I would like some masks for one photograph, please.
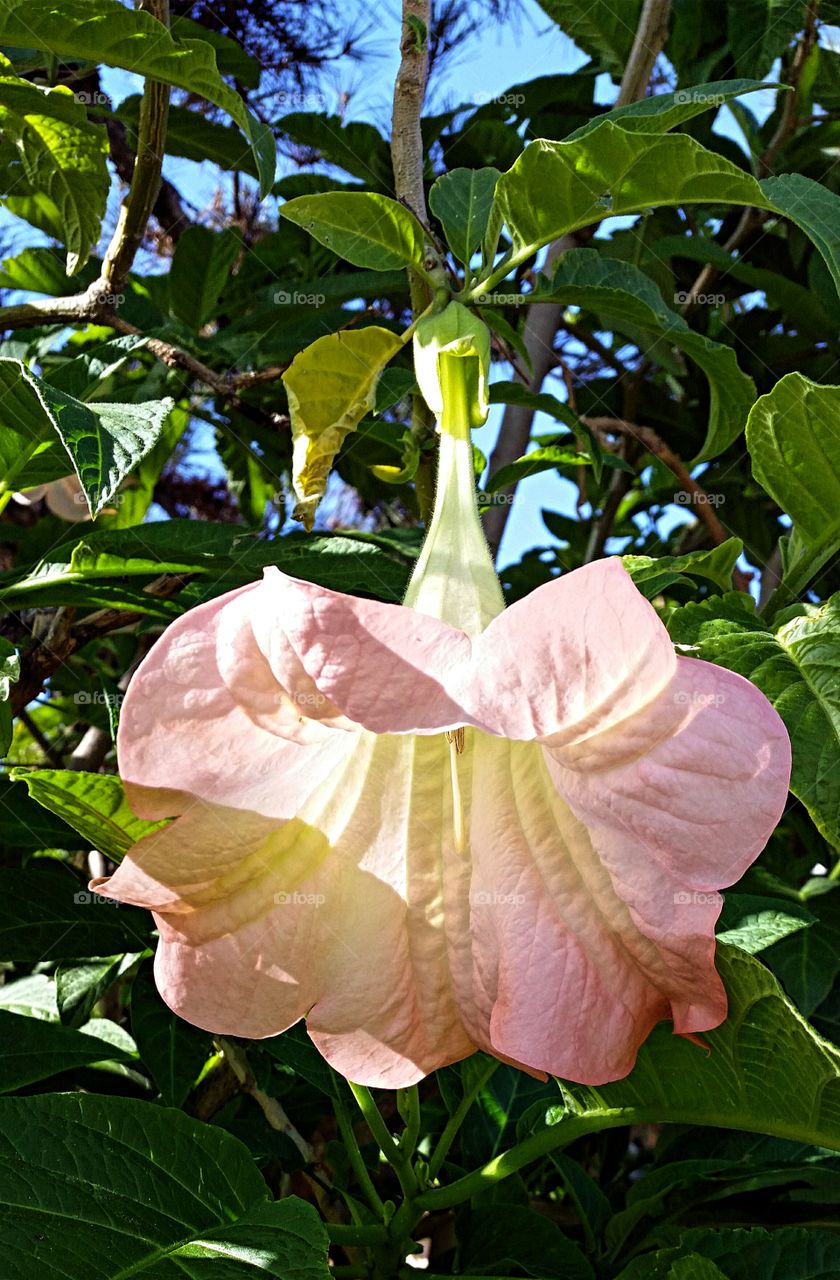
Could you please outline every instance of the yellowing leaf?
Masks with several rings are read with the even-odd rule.
[[[347,436],[374,407],[377,382],[383,369],[402,346],[400,339],[383,328],[372,326],[359,330],[341,332],[324,336],[299,353],[283,376],[289,402],[293,441],[293,487],[298,500],[292,515],[308,529],[312,528],[316,508],[325,491],[327,479],[334,458]]]

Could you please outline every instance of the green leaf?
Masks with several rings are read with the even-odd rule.
[[[59,1073],[100,1062],[105,1058],[116,1061],[126,1061],[130,1056],[119,1048],[105,1047],[102,1040],[57,1023],[0,1010],[0,1093],[7,1093],[49,1078]],[[2,1237],[0,1239],[0,1258],[3,1253]]]
[[[672,93],[658,93],[614,109],[602,116],[597,116],[566,137],[565,141],[577,140],[590,132],[603,120],[619,123],[624,128],[652,134],[665,133],[682,123],[710,109],[715,109],[740,96],[772,87],[766,81],[751,79],[722,80],[679,89]]]
[[[243,149],[241,133],[237,128],[212,119],[190,107],[171,104],[167,121],[166,156],[177,156],[199,163],[207,161],[226,171],[241,172],[258,178],[257,168],[252,152]],[[102,109],[102,114],[111,119],[118,119],[126,126],[130,139],[136,141],[142,95],[134,94],[120,102],[118,109],[109,113]],[[212,33],[204,27],[200,29],[208,39]],[[175,31],[182,25],[178,22]]]
[[[830,271],[836,287],[840,292],[840,198],[825,186],[801,174],[785,174],[764,180],[760,183],[766,206],[791,220],[809,236],[820,252]]]
[[[84,265],[99,236],[109,188],[109,177],[107,168],[108,142],[104,126],[89,123],[85,108],[65,85],[46,90],[13,76],[3,75],[0,79],[0,127],[6,141],[14,145],[29,183],[39,196],[54,206],[56,223],[67,250],[67,273],[72,276]]]
[[[12,780],[25,782],[31,797],[65,821],[84,836],[91,846],[113,860],[119,861],[137,840],[162,826],[162,822],[149,822],[135,817],[126,800],[122,781],[115,775],[85,773],[80,771],[41,769],[33,771],[21,768],[11,771]],[[77,697],[80,701],[85,696],[78,693]]]
[[[571,231],[614,215],[625,215],[659,205],[731,203],[776,211],[796,222],[814,240],[836,281],[840,283],[840,197],[802,175],[785,175],[759,183],[739,166],[708,150],[687,135],[652,135],[601,119],[584,137],[562,142],[534,140],[497,183],[494,204],[510,230],[514,249],[506,264],[509,270],[532,256],[542,246]],[[477,292],[486,292],[480,283]]]
[[[282,376],[288,397],[293,441],[293,487],[298,500],[292,518],[302,521],[308,530],[312,528],[316,508],[324,494],[333,460],[349,434],[354,431],[363,417],[375,409],[377,382],[385,366],[402,347],[400,339],[386,329],[371,325],[363,329],[343,331],[321,337],[298,354]]]
[[[429,193],[429,207],[441,223],[449,246],[455,258],[467,268],[483,241],[492,205],[496,183],[501,175],[499,170],[489,167],[479,170],[455,169],[437,179]]]
[[[627,1078],[597,1088],[557,1081],[563,1100],[559,1105],[534,1109],[538,1136],[531,1141],[545,1149],[571,1141],[579,1135],[627,1124],[671,1122],[739,1129],[840,1149],[840,1051],[819,1037],[784,996],[772,974],[759,961],[734,947],[718,946],[717,963],[729,993],[729,1013],[724,1025],[703,1035],[711,1050],[708,1054],[661,1023],[641,1048],[636,1065]]]
[[[800,935],[782,939],[765,954],[765,960],[782,983],[788,994],[806,1016],[810,1017],[830,994],[840,973],[840,895],[835,891],[809,899],[809,911],[816,919],[816,923]]]
[[[72,280],[67,276],[64,265],[52,247],[41,246],[24,249],[14,257],[4,259],[0,267],[0,288],[20,290],[56,297],[71,295],[90,284],[98,275],[98,265],[92,261]]]
[[[805,16],[801,0],[727,0],[727,34],[731,51],[738,73],[742,75],[763,76],[769,72],[775,60],[782,55],[796,34],[803,28]]]
[[[202,1069],[210,1051],[211,1043],[209,1034],[185,1022],[169,1010],[159,995],[153,978],[152,965],[148,963],[142,966],[131,987],[131,1029],[143,1063],[151,1075],[165,1103],[178,1108],[183,1104]]]
[[[586,53],[597,59],[603,69],[620,79],[628,60],[642,7],[642,0],[627,0],[620,6],[609,0],[539,0],[540,6],[567,36]]]
[[[111,955],[142,951],[152,944],[151,934],[152,920],[147,912],[110,903],[86,890],[84,882],[52,859],[38,859],[24,870],[0,868],[0,955],[3,959],[34,963],[55,959],[88,958],[103,953]]]
[[[728,447],[742,432],[755,397],[753,380],[741,371],[732,348],[712,341],[690,329],[684,318],[665,304],[655,283],[635,266],[602,256],[596,249],[576,249],[564,253],[551,280],[540,279],[532,300],[579,306],[621,326],[630,326],[632,339],[638,343],[637,327],[651,335],[645,352],[653,361],[657,361],[657,346],[676,347],[696,362],[707,376],[710,393],[709,421],[706,439],[694,463],[710,459]]]
[[[644,556],[627,555],[622,557],[622,562],[640,591],[650,600],[672,585],[688,581],[686,575],[710,581],[723,592],[730,591],[732,586],[732,573],[744,546],[739,538],[731,538],[709,551],[692,552],[681,556],[664,556],[655,558]]]
[[[791,557],[785,567],[782,592],[774,601],[799,594],[840,546],[840,441],[836,428],[840,413],[840,387],[819,385],[798,373],[791,373],[779,380],[770,393],[759,398],[750,413],[747,428],[747,442],[755,478],[793,521],[794,539],[791,545]]]
[[[65,476],[72,466],[85,493],[91,514],[95,516],[108,504],[127,475],[153,447],[164,428],[174,402],[168,398],[133,404],[99,402],[90,406],[38,378],[18,359],[0,359],[0,394],[5,410],[0,433],[0,489],[28,487]]]
[[[329,192],[308,196],[302,196],[286,202],[279,210],[283,216],[306,230],[317,240],[354,265],[375,270],[388,270],[423,263],[425,248],[425,232],[413,214],[404,206],[386,196],[370,193]]]
[[[244,133],[252,147],[261,180],[261,193],[266,196],[272,187],[275,165],[275,146],[271,130],[250,114],[239,95],[224,82],[217,67],[214,49],[203,39],[176,39],[152,15],[144,11],[127,9],[117,0],[98,0],[93,12],[88,0],[64,0],[60,7],[48,0],[0,0],[0,44],[20,48],[37,48],[67,61],[80,60],[103,63],[198,94],[228,113]]]
[[[669,631],[675,643],[695,656],[727,668],[747,677],[765,694],[781,716],[790,734],[793,754],[790,790],[803,802],[820,832],[834,847],[840,849],[840,599],[839,594],[820,606],[800,606],[798,614],[774,631],[756,613],[752,598],[735,593],[678,608],[669,618]]]
[[[219,298],[228,279],[234,262],[242,246],[241,234],[231,227],[217,233],[204,226],[191,226],[180,236],[172,261],[169,279],[170,303],[173,313],[197,332],[201,329],[214,314]]]
[[[772,1231],[757,1227],[744,1229],[719,1226],[714,1229],[700,1228],[683,1232],[679,1245],[638,1256],[621,1272],[618,1280],[717,1280],[721,1275],[729,1280],[824,1280],[840,1272],[840,1239],[835,1232],[797,1227],[776,1227]]]
[[[579,452],[571,445],[566,448],[555,446],[539,447],[503,466],[490,477],[484,487],[485,493],[493,493],[512,486],[533,475],[563,466],[594,466],[594,460],[589,454]],[[623,460],[611,455],[605,455],[602,460],[603,466],[632,472],[632,468]]]
[[[737,947],[751,954],[755,954],[792,934],[805,930],[815,923],[816,916],[793,902],[726,891],[724,898],[724,905],[717,924],[717,940]]]
[[[207,581],[195,587],[201,597],[253,582],[267,565],[276,565],[292,575],[347,593],[360,593],[398,602],[403,596],[414,552],[381,535],[360,533],[306,535],[292,534],[264,540],[234,524],[175,520],[148,523],[138,528],[102,529],[91,533],[74,545],[69,543],[50,552],[51,558],[22,577],[12,575],[0,580],[0,605],[10,609],[52,603],[60,591],[63,603],[88,604],[92,591],[112,587],[108,579],[155,577],[163,573],[197,574]],[[137,608],[142,591],[122,602],[118,593],[110,601],[111,607]],[[172,604],[176,612],[186,607],[185,600],[197,603],[186,588]]]
[[[288,112],[278,122],[283,134],[299,146],[318,152],[321,158],[363,182],[366,188],[384,192],[394,191],[394,182],[389,145],[374,125],[363,121],[347,121],[337,116],[326,115],[320,111],[307,112]]]
[[[210,1280],[211,1275],[230,1280],[328,1280],[326,1231],[313,1207],[292,1196],[274,1203],[248,1149],[219,1126],[202,1124],[177,1111],[130,1099],[76,1094],[0,1099],[0,1270],[10,1280],[111,1280],[148,1276],[150,1280]]]
[[[80,963],[59,964],[55,976],[57,1006],[62,1023],[77,1028],[87,1022],[100,998],[113,984],[137,959],[135,954],[90,959]]]
[[[72,851],[85,850],[88,846],[87,842],[69,826],[30,799],[25,788],[4,778],[0,780],[0,812],[3,829],[3,845],[6,851],[25,852],[56,848]]]
[[[473,1207],[458,1229],[460,1272],[465,1275],[506,1274],[516,1267],[541,1280],[594,1280],[594,1270],[578,1246],[564,1235],[557,1225],[544,1216],[525,1206],[505,1204],[501,1211],[498,1205]]]

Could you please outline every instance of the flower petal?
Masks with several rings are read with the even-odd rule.
[[[478,737],[472,815],[473,880],[471,894],[474,959],[471,985],[458,988],[465,1024],[476,1043],[554,1074],[592,1085],[623,1077],[632,1069],[638,1048],[657,1021],[670,1017],[681,1034],[712,1029],[726,1017],[726,994],[714,967],[714,927],[722,902],[716,890],[736,881],[762,848],[784,809],[790,765],[789,743],[781,721],[762,695],[744,679],[705,663],[680,658],[674,679],[647,710],[589,741],[559,750]]]
[[[195,608],[173,623],[151,650],[132,678],[121,712],[118,740],[120,769],[133,810],[143,818],[162,818],[183,812],[187,796],[279,817],[293,817],[299,803],[352,747],[352,736],[314,723],[308,726],[309,743],[299,744],[278,736],[280,724],[289,718],[284,708],[289,699],[273,678],[249,626],[262,584],[253,584]],[[265,730],[259,714],[265,710],[264,698],[279,698],[276,731]]]
[[[471,721],[492,733],[515,739],[552,738],[560,742],[573,741],[605,729],[644,707],[667,683],[675,668],[676,657],[666,630],[651,605],[641,595],[617,557],[595,562],[542,586],[495,618],[476,641],[474,685],[470,701]]]
[[[353,721],[376,733],[433,732],[463,723],[466,713],[459,700],[459,691],[469,680],[472,644],[463,632],[414,610],[402,606],[349,596],[286,575],[275,569],[266,572],[265,599],[271,601],[259,625],[260,645],[268,652],[272,636],[280,634],[321,694]]]
[[[354,1080],[384,1087],[404,1086],[474,1051],[455,1006],[443,918],[445,898],[466,902],[466,888],[455,894],[451,882],[468,876],[468,863],[452,849],[449,750],[443,738],[374,737],[363,733],[342,768],[309,797],[294,820],[285,823],[215,805],[196,803],[176,822],[139,842],[110,879],[96,885],[106,895],[153,908],[162,935],[155,968],[162,996],[180,1016],[216,1033],[260,1037],[277,1034],[306,1014],[312,1039],[336,1069]]]

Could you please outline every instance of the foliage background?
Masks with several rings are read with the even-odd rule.
[[[434,465],[434,434],[411,427],[411,364],[401,357],[383,376],[375,414],[367,416],[336,457],[326,499],[310,535],[289,519],[291,444],[282,373],[315,338],[372,322],[399,332],[411,317],[408,274],[351,266],[280,213],[286,199],[341,190],[395,195],[384,115],[364,87],[375,76],[391,94],[371,15],[328,3],[174,4],[175,60],[152,28],[133,46],[129,70],[146,76],[146,102],[172,89],[161,187],[137,82],[126,74],[125,36],[139,15],[106,0],[0,3],[2,231],[9,249],[0,267],[0,720],[8,749],[0,789],[0,1258],[4,1277],[410,1275],[375,1205],[412,1197],[406,1191],[406,1161],[438,1175],[416,1196],[416,1237],[432,1275],[777,1280],[840,1274],[840,303],[829,266],[838,259],[840,9],[831,0],[675,0],[641,85],[627,85],[642,4],[545,0],[544,9],[439,5],[427,35],[433,66],[424,125],[426,188],[454,169],[508,169],[533,137],[560,141],[620,101],[668,94],[704,108],[675,124],[746,174],[819,181],[827,197],[802,196],[811,236],[793,221],[712,199],[618,218],[604,214],[562,242],[561,276],[542,251],[480,308],[494,333],[494,423],[476,459],[487,532],[497,547],[511,512],[525,512],[499,558],[508,599],[605,552],[622,556],[665,619],[677,644],[746,674],[778,705],[795,745],[791,804],[760,862],[726,896],[720,958],[733,1001],[708,1057],[660,1026],[628,1081],[597,1090],[536,1080],[481,1056],[439,1073],[409,1099],[384,1095],[363,1111],[298,1029],[262,1043],[220,1044],[170,1015],[153,987],[150,918],[86,893],[87,877],[119,859],[146,826],[129,811],[117,776],[113,736],[130,673],[170,619],[184,609],[254,579],[269,563],[337,589],[399,601],[422,535],[422,516]],[[460,99],[463,57],[489,57],[488,25],[512,56],[502,92]],[[12,494],[70,472],[89,496],[61,519],[42,498],[23,505]],[[431,230],[453,236],[444,207],[430,195]],[[541,42],[573,69],[541,75]],[[550,298],[540,308],[525,303],[535,288]],[[274,139],[282,177],[268,173]]]

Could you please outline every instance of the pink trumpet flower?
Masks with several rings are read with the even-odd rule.
[[[402,1087],[479,1049],[538,1071],[596,1085],[626,1075],[652,1026],[667,1017],[683,1035],[712,1029],[726,1017],[727,998],[713,961],[720,888],[736,881],[762,849],[784,808],[790,765],[789,739],[775,710],[747,680],[702,661],[675,655],[666,630],[616,558],[566,574],[505,610],[475,509],[470,432],[444,428],[436,511],[404,606],[351,597],[269,570],[263,580],[196,608],[171,625],[135,674],[123,707],[117,748],[130,803],[141,818],[178,820],[138,841],[112,877],[93,884],[108,896],[152,909],[160,931],[155,973],[162,996],[178,1015],[216,1034],[274,1036],[302,1018],[323,1056],[343,1075],[367,1085]]]

